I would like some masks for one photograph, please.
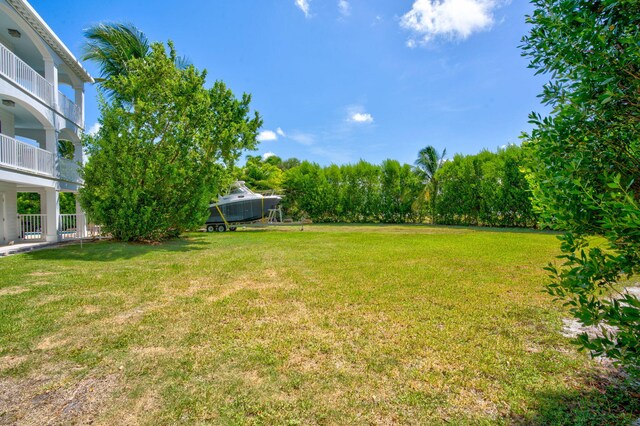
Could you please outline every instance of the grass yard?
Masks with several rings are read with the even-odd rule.
[[[640,415],[639,395],[617,389],[605,377],[609,372],[579,352],[560,334],[564,312],[542,291],[545,274],[542,267],[558,253],[555,235],[541,233],[405,226],[311,226],[272,230],[250,230],[221,234],[194,233],[183,239],[155,246],[102,242],[41,251],[0,259],[0,424],[361,424],[627,424]]]

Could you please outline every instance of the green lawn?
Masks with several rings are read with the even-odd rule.
[[[400,226],[313,226],[248,231],[220,234],[191,233],[187,238],[154,246],[101,242],[41,251],[0,259],[0,424],[179,424],[626,424],[640,413],[637,396],[617,389],[605,378],[609,372],[577,351],[560,333],[564,312],[542,291],[545,274],[541,268],[557,254],[558,241],[552,234],[471,229]]]

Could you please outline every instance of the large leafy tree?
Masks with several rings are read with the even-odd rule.
[[[168,52],[161,43],[153,43],[146,57],[129,59],[126,64],[127,72],[112,76],[103,83],[105,89],[117,94],[108,101],[103,98],[100,103],[101,128],[97,135],[87,138],[89,160],[84,169],[85,186],[80,190],[80,202],[92,222],[102,224],[107,231],[119,240],[153,241],[177,235],[184,230],[201,225],[208,213],[208,203],[217,192],[225,174],[225,166],[237,160],[242,150],[255,148],[257,131],[261,124],[259,115],[250,116],[250,95],[244,95],[240,100],[221,82],[216,82],[211,90],[204,88],[205,74],[190,66],[183,68],[177,66],[176,53],[170,42]]]
[[[422,179],[424,184],[424,188],[423,199],[427,199],[432,222],[435,223],[435,215],[437,203],[438,189],[438,180],[436,175],[438,171],[443,165],[446,154],[446,148],[440,153],[432,146],[428,146],[419,151],[415,164],[417,172]]]
[[[543,88],[542,99],[553,109],[548,117],[532,114],[534,129],[527,137],[527,148],[531,156],[529,174],[537,207],[548,224],[566,231],[562,239],[562,265],[549,267],[553,280],[548,286],[549,292],[567,303],[574,314],[583,324],[600,327],[600,335],[592,338],[585,334],[579,337],[580,345],[598,355],[604,354],[622,363],[637,374],[640,360],[640,301],[629,294],[618,292],[640,269],[640,2],[633,0],[534,0],[535,12],[526,18],[531,25],[530,34],[523,39],[523,48],[532,68],[552,78]],[[604,240],[589,238],[594,235],[601,236]]]

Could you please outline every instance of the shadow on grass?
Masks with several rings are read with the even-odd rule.
[[[637,384],[633,386],[618,373],[612,372],[608,375],[592,373],[588,376],[583,376],[580,383],[572,390],[542,392],[536,395],[536,403],[535,412],[532,416],[511,419],[513,424],[530,425],[630,425],[640,417],[640,389]]]
[[[127,243],[108,240],[72,244],[54,248],[38,250],[24,254],[26,260],[43,261],[61,261],[65,260],[82,261],[101,261],[105,262],[130,259],[152,253],[160,253],[164,252],[175,253],[205,250],[209,244],[205,241],[199,239],[189,238],[179,238],[156,244]]]

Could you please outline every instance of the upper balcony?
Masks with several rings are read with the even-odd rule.
[[[83,127],[82,109],[58,90],[57,94],[52,84],[8,49],[7,47],[0,43],[0,74],[67,119],[71,121],[79,127]]]

